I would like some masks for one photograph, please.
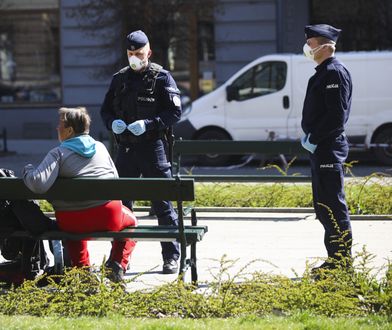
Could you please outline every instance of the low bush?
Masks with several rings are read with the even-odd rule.
[[[47,278],[49,284],[42,288],[38,286],[39,281],[26,281],[22,286],[5,291],[0,296],[0,314],[9,315],[21,315],[67,317],[92,316],[101,317],[115,315],[136,318],[142,317],[153,318],[173,317],[178,318],[217,318],[263,316],[272,315],[291,316],[300,313],[332,317],[353,316],[370,316],[375,315],[388,317],[392,316],[392,265],[388,264],[382,272],[369,269],[367,264],[371,257],[365,250],[355,260],[356,267],[348,270],[343,266],[325,273],[315,282],[308,267],[301,278],[291,279],[287,277],[258,272],[247,275],[248,264],[244,266],[241,271],[233,276],[227,275],[234,262],[223,256],[220,260],[213,281],[196,290],[194,286],[178,281],[148,290],[126,292],[120,285],[107,282],[102,272],[92,274],[80,269],[71,269],[61,276]],[[132,279],[127,287],[132,288]]]

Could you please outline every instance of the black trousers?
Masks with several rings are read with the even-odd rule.
[[[116,166],[120,177],[132,177],[159,178],[168,178],[172,177],[171,169],[171,165],[166,156],[166,148],[164,140],[159,139],[155,141],[137,143],[126,146],[120,144],[116,160]],[[158,225],[167,225],[178,226],[178,216],[174,209],[170,201],[151,201],[153,209],[158,219]],[[178,260],[180,255],[178,242],[161,242],[163,259],[173,259]],[[123,201],[126,206],[132,206],[130,201]]]
[[[339,259],[342,257],[351,257],[352,237],[352,233],[349,214],[345,198],[344,187],[344,171],[343,164],[347,157],[349,148],[347,139],[344,133],[335,138],[331,138],[319,144],[314,154],[310,154],[310,158],[312,178],[312,182],[313,202],[316,215],[319,220],[325,229],[324,242],[329,258]]]

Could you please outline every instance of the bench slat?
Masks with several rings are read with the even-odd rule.
[[[107,179],[85,178],[57,179],[54,185],[45,194],[38,194],[31,191],[24,184],[23,179],[17,178],[0,178],[0,199],[32,199],[65,200],[76,201],[89,199],[90,200],[172,200],[193,201],[195,197],[194,194],[194,179],[177,180],[174,178],[132,178]]]
[[[106,241],[116,239],[122,239],[131,238],[137,241],[147,240],[160,241],[170,241],[179,240],[180,237],[178,228],[171,226],[140,226],[136,227],[130,227],[118,232],[109,231],[78,234],[71,233],[60,231],[48,231],[38,236],[32,236],[28,231],[6,231],[0,232],[0,237],[28,237],[37,239],[60,240],[64,239],[75,240],[85,239]],[[184,230],[186,238],[188,244],[201,241],[208,230],[208,226],[185,226]]]

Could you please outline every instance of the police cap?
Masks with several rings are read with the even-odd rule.
[[[130,33],[127,37],[127,49],[133,51],[140,48],[144,47],[149,41],[146,35],[143,31],[139,30],[138,30]]]
[[[318,24],[314,25],[309,25],[305,26],[305,33],[306,39],[308,39],[314,37],[324,37],[335,42],[336,42],[338,38],[341,31],[341,30],[334,27],[330,25],[324,24]]]

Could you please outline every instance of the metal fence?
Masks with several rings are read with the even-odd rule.
[[[189,155],[217,154],[234,155],[242,155],[258,153],[266,155],[301,155],[306,154],[306,150],[303,149],[299,141],[241,141],[219,140],[175,140],[173,148],[173,173],[178,175],[180,173],[182,156]],[[181,177],[192,178],[200,182],[290,182],[310,182],[312,177],[301,175],[181,175]]]

